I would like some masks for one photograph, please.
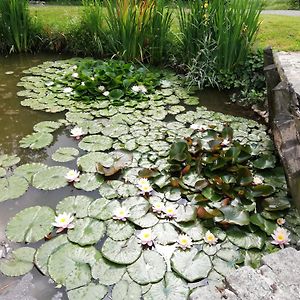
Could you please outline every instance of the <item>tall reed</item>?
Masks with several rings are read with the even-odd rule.
[[[33,40],[31,39],[33,36],[32,32],[36,33],[34,29],[34,25],[33,21],[30,16],[28,6],[28,0],[0,0],[0,32],[2,33],[3,45],[6,45],[6,47],[10,48],[10,52],[25,52],[29,50],[32,44]]]

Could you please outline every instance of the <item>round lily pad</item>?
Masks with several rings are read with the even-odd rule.
[[[91,203],[92,203],[93,199],[93,198],[82,195],[77,195],[79,196],[71,196],[67,197],[62,200],[57,204],[56,209],[57,214],[61,214],[65,212],[74,215],[78,218],[83,218],[88,216],[88,208]]]
[[[127,270],[131,278],[136,282],[143,285],[145,284],[158,282],[164,277],[166,270],[166,264],[163,258],[160,254],[155,251],[149,251],[144,251],[138,260],[127,268]]]
[[[129,219],[135,219],[140,218],[145,215],[148,211],[150,207],[149,201],[148,201],[142,197],[131,197],[122,202],[122,206],[126,207],[129,211],[130,216]]]
[[[68,147],[60,147],[54,154],[53,152],[52,158],[54,161],[61,162],[66,162],[74,160],[79,154],[79,152],[76,148]]]
[[[34,265],[33,262],[34,256],[36,249],[28,247],[24,247],[20,248],[17,248],[19,249],[13,251],[10,259],[1,260],[0,263],[0,270],[4,275],[9,276],[20,276],[25,274],[31,271]]]
[[[129,130],[128,126],[123,124],[119,124],[115,123],[117,124],[111,124],[106,126],[101,130],[102,134],[106,135],[106,136],[114,138],[118,138],[119,136],[127,134]]]
[[[92,218],[87,217],[83,219],[79,219],[75,220],[74,225],[74,229],[72,229],[68,230],[68,238],[69,240],[82,246],[91,245],[97,243],[103,236],[105,232],[105,226],[103,222]]]
[[[55,218],[55,214],[53,210],[48,207],[34,206],[25,209],[21,211],[12,218],[9,222],[6,229],[6,234],[8,239],[15,242],[35,242],[43,238],[50,232],[51,232],[53,228],[52,224]]]
[[[103,151],[108,150],[112,147],[113,141],[110,137],[106,136],[96,135],[89,135],[91,136],[87,136],[82,139],[78,146],[82,149],[88,151]]]
[[[112,291],[112,300],[129,300],[127,299],[134,300],[140,300],[142,295],[142,291],[140,286],[134,282],[129,282],[125,280],[122,280],[117,283],[114,287]]]
[[[125,240],[129,238],[133,235],[134,231],[134,227],[129,222],[125,222],[117,220],[111,220],[107,222],[107,235],[114,240],[118,241],[123,240]]]
[[[0,155],[0,166],[4,168],[7,168],[17,164],[18,162],[19,164],[20,158],[18,156],[14,155],[10,155],[2,154],[4,155]]]
[[[53,138],[52,134],[45,132],[37,132],[27,136],[20,140],[20,147],[23,148],[37,149],[41,149],[48,146],[52,143],[53,139]]]
[[[77,161],[78,168],[85,172],[97,172],[97,163],[99,163],[105,166],[106,167],[110,167],[114,164],[114,160],[113,159],[109,154],[101,152],[91,152],[79,158]]]
[[[48,167],[44,164],[40,163],[28,163],[30,164],[25,164],[18,167],[14,170],[14,174],[24,178],[29,182],[31,182],[33,175],[37,173],[42,170],[44,170]]]
[[[100,187],[104,180],[104,178],[100,175],[99,174],[85,173],[80,176],[80,180],[79,182],[75,182],[74,185],[75,188],[80,189],[86,191],[92,191]]]
[[[206,278],[212,267],[212,265],[209,256],[208,256],[202,252],[199,252],[195,247],[187,251],[183,251],[179,250],[175,251],[171,259],[171,264],[172,270],[178,274],[183,278],[189,282],[193,282],[200,279]]]
[[[86,286],[82,287],[67,292],[68,298],[70,300],[79,300],[88,299],[99,300],[104,299],[104,298],[108,292],[108,290],[106,286],[99,284],[91,283]]]
[[[68,181],[66,180],[65,176],[70,169],[60,166],[56,166],[52,167],[49,167],[43,170],[42,170],[34,175],[32,180],[32,184],[35,188],[43,190],[54,190],[68,185]]]
[[[58,129],[61,125],[61,123],[53,121],[43,121],[33,126],[34,131],[39,132],[43,132],[50,133]]]
[[[101,220],[106,220],[110,219],[114,216],[114,212],[116,208],[120,207],[120,203],[118,201],[114,200],[111,201],[104,198],[100,198],[91,203],[91,204],[88,208],[88,215],[91,217]]]
[[[190,297],[188,297],[189,293],[189,289],[187,283],[182,279],[177,276],[173,273],[168,271],[162,281],[152,285],[149,290],[144,296],[144,300],[158,300],[156,299],[163,300],[186,300]]]
[[[132,220],[131,218],[131,222],[142,228],[148,228],[152,227],[158,223],[159,221],[159,219],[154,214],[150,212],[140,218]]]
[[[0,187],[1,191],[0,198],[0,202],[8,200],[17,198],[21,196],[27,191],[28,187],[28,182],[24,178],[14,175],[7,178],[0,178]]]
[[[137,238],[133,236],[129,239],[124,241],[115,241],[110,238],[109,238],[105,241],[101,250],[103,256],[112,262],[119,264],[130,264],[134,262],[138,259],[141,254],[142,250],[141,246],[139,243]]]
[[[173,225],[169,223],[159,223],[153,227],[153,233],[157,242],[163,245],[171,244],[176,242],[178,239],[178,234]]]
[[[99,257],[96,262],[92,267],[92,275],[94,279],[98,279],[100,283],[107,285],[110,285],[114,284],[120,280],[126,271],[126,267],[123,265],[116,264],[111,262],[103,257]]]

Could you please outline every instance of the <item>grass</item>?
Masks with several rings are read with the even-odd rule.
[[[273,10],[284,9],[282,10],[290,9],[290,5],[289,0],[265,0],[265,4],[264,9],[269,10]]]
[[[260,18],[262,22],[260,30],[258,34],[257,41],[255,45],[260,48],[263,48],[270,45],[276,50],[289,51],[300,51],[300,17],[295,17],[272,15],[261,15]],[[63,31],[73,22],[78,22],[80,12],[83,8],[79,6],[31,6],[30,9],[31,13],[36,16],[41,21],[42,25],[56,30]]]

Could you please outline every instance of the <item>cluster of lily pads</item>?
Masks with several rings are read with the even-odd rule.
[[[179,79],[167,73],[153,92],[148,89],[143,95],[146,101],[140,101],[136,98],[127,99],[123,106],[116,106],[115,100],[93,97],[92,101],[78,101],[70,94],[63,91],[66,87],[59,82],[74,71],[74,66],[83,63],[79,58],[64,61],[48,62],[28,70],[20,85],[26,89],[18,94],[27,98],[20,103],[31,108],[50,112],[67,111],[64,120],[42,122],[34,126],[34,133],[19,141],[22,148],[41,149],[50,145],[56,130],[62,127],[76,143],[77,147],[61,147],[52,154],[52,160],[58,165],[50,166],[36,162],[12,167],[20,161],[17,157],[4,156],[0,158],[1,172],[0,185],[3,192],[0,197],[1,201],[17,198],[25,193],[29,186],[45,191],[60,189],[69,186],[78,190],[77,194],[60,200],[55,209],[45,206],[30,207],[21,211],[9,221],[6,230],[7,239],[19,243],[34,243],[44,239],[44,243],[36,249],[27,245],[12,252],[11,257],[0,262],[0,271],[9,276],[18,276],[27,273],[35,266],[45,275],[50,277],[57,286],[65,286],[69,299],[104,299],[108,293],[114,299],[166,299],[170,300],[197,299],[201,294],[201,280],[206,278],[212,281],[222,278],[241,264],[256,265],[263,253],[276,250],[276,243],[282,247],[288,244],[289,238],[283,219],[290,204],[285,197],[286,187],[284,176],[280,168],[275,167],[272,142],[266,132],[265,126],[253,121],[209,111],[199,105],[199,100],[184,89]],[[7,167],[11,169],[11,174],[6,172]]]

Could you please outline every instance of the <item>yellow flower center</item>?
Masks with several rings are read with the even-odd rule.
[[[182,239],[181,242],[181,244],[186,245],[188,243],[187,239]]]
[[[208,235],[207,238],[208,241],[213,241],[215,239],[213,235]]]
[[[279,241],[283,241],[285,238],[283,234],[278,234],[277,239]]]
[[[124,216],[125,215],[125,211],[121,210],[119,213],[119,215]]]
[[[143,237],[145,238],[149,238],[150,236],[150,234],[148,233],[144,233]]]
[[[65,218],[61,218],[60,221],[62,223],[63,223],[67,220]]]
[[[172,209],[167,209],[167,213],[173,213],[175,211]]]

